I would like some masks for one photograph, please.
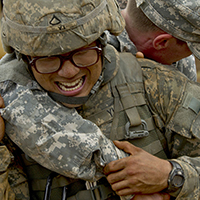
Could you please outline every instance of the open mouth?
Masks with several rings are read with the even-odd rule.
[[[62,90],[65,91],[73,91],[78,89],[83,85],[84,81],[85,78],[83,77],[79,79],[78,79],[75,81],[70,83],[62,82],[57,82],[58,87]]]

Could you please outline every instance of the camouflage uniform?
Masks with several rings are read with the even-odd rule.
[[[65,112],[74,110],[65,108],[52,101],[42,89],[37,84],[34,80],[28,79],[29,84],[25,85],[26,90],[21,86],[10,81],[2,82],[1,87],[6,106],[1,115],[9,122],[6,127],[6,131],[10,138],[28,154],[35,160],[44,166],[68,177],[88,179],[93,180],[102,176],[101,171],[101,166],[97,162],[105,161],[103,145],[96,139],[95,134],[91,131],[92,137],[88,131],[87,127],[88,123],[86,120],[86,128],[84,128],[84,124],[80,124],[80,117],[71,113],[67,115],[67,119],[63,117]],[[173,158],[183,167],[186,178],[184,186],[177,199],[185,198],[186,199],[199,199],[199,186],[198,186],[200,170],[198,167],[199,159],[198,157],[199,153],[200,138],[198,128],[198,108],[193,108],[193,100],[197,106],[200,100],[198,83],[193,84],[176,70],[172,68],[162,66],[148,60],[142,66],[143,73],[145,94],[155,119],[157,127],[161,130],[163,135],[166,139],[167,145],[168,158]],[[100,127],[108,137],[112,126],[111,122],[116,109],[112,103],[114,100],[110,92],[110,82],[104,85],[100,91],[91,98],[79,111],[83,116],[94,120]],[[116,59],[111,57],[113,61],[107,69],[113,69],[111,77],[115,76],[117,70],[134,69],[130,63],[118,66],[119,62],[113,64],[114,60],[118,60],[119,53],[115,52]],[[113,114],[106,116],[108,109],[104,105],[105,101],[101,101],[103,95],[111,101],[110,110],[114,110]],[[18,63],[15,59],[2,66],[1,71],[8,72],[12,62]],[[15,66],[16,70],[22,70],[21,73],[28,77],[22,67],[21,63]],[[99,108],[102,112],[103,107],[106,112],[100,117],[94,117],[94,113],[99,113]],[[127,57],[136,65],[137,63],[131,55],[127,53]],[[66,136],[66,128],[70,128],[72,132],[71,139],[69,134]],[[129,140],[134,144],[141,147],[138,140]],[[84,130],[87,132],[81,141],[80,131],[84,134]],[[103,160],[99,156],[101,155],[96,150],[102,153]],[[35,105],[35,98],[40,103]],[[153,148],[147,150],[152,154]],[[108,156],[108,160],[112,157],[113,153]],[[13,94],[12,90],[19,92]],[[83,158],[85,152],[87,159]],[[100,168],[93,167],[97,164]],[[132,79],[132,73],[128,74]],[[38,122],[42,121],[42,127]],[[93,164],[91,158],[95,158]],[[5,76],[1,78],[8,80]],[[48,104],[41,104],[46,101]],[[52,110],[52,103],[55,105]],[[81,164],[84,170],[81,171]],[[120,79],[117,74],[116,79]],[[94,98],[96,103],[94,108]],[[95,126],[93,130],[97,130]],[[111,151],[109,148],[105,150]],[[30,91],[34,92],[31,95]],[[80,159],[80,165],[78,164]]]
[[[69,146],[77,144],[77,156],[74,150],[76,149],[72,148],[72,152],[69,151],[69,156],[65,157],[69,160],[64,163],[67,168],[68,169],[63,172],[65,176],[76,178],[78,177],[80,178],[92,180],[103,176],[102,172],[102,166],[109,162],[113,159],[114,160],[125,156],[125,154],[117,149],[113,144],[113,143],[108,140],[102,135],[100,130],[92,123],[88,121],[84,120],[77,114],[75,110],[69,109],[63,110],[63,108],[54,102],[52,103],[54,104],[47,108],[47,111],[44,106],[43,115],[43,119],[48,120],[44,123],[47,123],[45,128],[47,129],[50,128],[49,130],[43,132],[52,133],[52,131],[47,122],[49,119],[52,123],[53,121],[49,112],[50,107],[50,110],[54,107],[53,115],[59,113],[61,119],[63,119],[62,130],[60,129],[61,133],[63,131],[69,139],[65,138],[69,141]],[[123,28],[123,18],[119,15],[120,11],[114,7],[116,7],[115,2],[111,1],[96,1],[87,3],[79,4],[82,2],[77,1],[77,2],[73,0],[71,4],[75,5],[75,2],[79,6],[81,5],[87,9],[84,12],[91,9],[91,5],[89,5],[93,3],[92,8],[97,5],[96,13],[92,15],[95,20],[101,20],[105,23],[104,26],[100,27],[96,35],[92,29],[92,35],[89,30],[88,34],[90,37],[86,40],[82,40],[78,35],[76,40],[75,37],[76,33],[72,36],[73,40],[71,39],[73,45],[69,45],[67,49],[65,44],[60,45],[57,50],[60,54],[60,51],[69,51],[73,50],[72,47],[77,48],[81,47],[92,42],[97,39],[98,39],[105,29],[110,29],[112,33],[119,34]],[[24,104],[24,100],[28,97],[34,101],[35,99],[35,110],[40,109],[41,105],[39,104],[38,99],[30,98],[32,90],[36,85],[36,89],[42,90],[32,79],[30,82],[30,75],[26,73],[27,77],[24,77],[24,72],[20,70],[22,66],[20,66],[19,73],[17,76],[11,73],[5,73],[8,75],[6,80],[3,84],[4,89],[10,86],[10,82],[9,81],[11,77],[15,77],[13,81],[17,83],[16,91],[17,93],[13,92],[12,96],[14,101],[16,97],[17,99],[18,92],[24,94],[21,96],[25,99],[17,101]],[[33,52],[29,55],[37,55],[37,53],[41,56],[41,52],[46,55],[43,48],[39,50],[36,45],[37,52],[29,43],[25,48],[24,44],[22,47],[18,46],[18,50],[25,50],[29,49]],[[40,116],[41,112],[36,114],[35,121],[29,121],[26,125],[22,125],[22,129],[26,127],[33,128],[37,120],[41,120],[42,119],[37,117]],[[60,31],[60,35],[59,40],[61,40],[63,30],[59,30],[70,24],[67,20],[63,26],[53,26],[54,29]],[[87,17],[85,17],[83,21],[79,20],[75,20],[80,24],[90,21],[89,27],[91,24],[91,14],[89,13]],[[40,157],[41,150],[47,153],[45,149],[50,147],[47,142],[47,147],[41,147],[44,149],[36,149],[36,151],[39,150],[39,154],[33,151],[33,155],[37,157],[38,156]],[[100,154],[97,153],[93,163],[91,161],[93,151],[98,152],[98,148],[100,152],[104,152],[104,156],[101,158]],[[45,98],[43,91],[42,95],[38,94],[38,98],[42,100],[46,98],[51,104],[52,100],[47,96],[47,93]],[[12,55],[9,56],[4,58],[6,59],[1,61],[9,64],[10,58],[12,61]],[[5,45],[7,43],[4,39],[4,47],[9,53],[13,49]],[[113,21],[109,16],[109,20],[104,20],[105,15],[113,15]],[[26,83],[25,86],[27,87],[20,87],[18,84],[19,79],[21,83]],[[7,146],[10,146],[10,141],[7,137],[7,140],[4,139]],[[96,169],[96,165],[101,167],[99,174]],[[14,0],[13,7],[18,6]],[[52,21],[55,20],[59,20],[53,17],[51,23],[54,25]],[[68,120],[62,116],[70,116]],[[60,161],[56,162],[60,169]],[[4,30],[5,32],[5,28],[2,32],[4,36],[2,37],[5,39]],[[40,35],[41,32],[41,28],[37,30]],[[54,163],[51,164],[52,168],[55,169]],[[13,177],[8,177],[14,180],[18,180]],[[12,97],[10,98],[8,92],[8,97],[12,102]],[[45,155],[42,159],[42,164],[44,163],[44,159]],[[54,149],[55,148],[57,149],[56,145],[51,147]],[[66,150],[64,150],[63,155],[66,155]],[[6,11],[6,3],[5,6],[5,13],[10,11]],[[89,135],[90,130],[93,137]],[[58,160],[63,159],[57,156]],[[10,20],[4,16],[8,22]],[[51,45],[47,49],[51,50]],[[33,122],[33,127],[29,124]],[[69,36],[67,42],[70,42]],[[59,128],[58,129],[54,129],[56,133]],[[88,167],[88,170],[85,170],[85,167]],[[54,7],[51,2],[50,6]],[[75,38],[76,44],[75,46],[74,42]],[[30,119],[28,115],[26,119]],[[12,152],[13,152],[13,148],[10,148]],[[13,18],[18,17],[16,16],[12,16]],[[84,153],[81,156],[80,152]],[[14,56],[14,60],[17,61],[15,57]],[[97,137],[95,139],[95,132]],[[65,49],[61,46],[64,45]],[[109,9],[111,10],[107,10],[107,6]],[[117,18],[115,20],[115,14]],[[72,25],[74,25],[72,19]],[[23,39],[27,37],[23,36]],[[55,122],[57,124],[57,118]],[[92,146],[90,145],[90,139]],[[58,145],[59,149],[60,147],[59,143]],[[20,150],[18,154],[20,156]],[[84,163],[81,169],[82,163]],[[70,163],[68,166],[66,163]],[[61,8],[63,9],[64,4]],[[95,21],[92,23],[96,24]],[[38,132],[42,133],[41,130]],[[67,36],[64,35],[63,38]],[[28,106],[27,108],[32,108]],[[52,38],[47,39],[51,40]],[[35,138],[38,140],[38,137]],[[92,170],[89,169],[94,169],[94,171]],[[23,62],[19,64],[23,64]],[[30,103],[30,101],[26,102]],[[69,131],[65,132],[69,129]],[[48,159],[48,155],[46,158]]]
[[[103,175],[90,171],[90,167],[94,170],[97,163],[100,168],[111,161],[118,159],[114,144],[107,140],[96,125],[87,120],[85,120],[75,111],[77,110],[65,107],[54,101],[49,97],[47,92],[44,92],[37,82],[33,80],[27,71],[23,61],[18,62],[14,56],[8,54],[1,62],[5,59],[7,60],[5,65],[1,65],[2,75],[7,74],[5,77],[0,75],[1,83],[1,93],[7,106],[1,110],[1,116],[10,121],[6,127],[6,131],[13,140],[15,137],[15,143],[21,147],[30,157],[37,161],[42,165],[68,177],[75,178],[79,178],[81,177],[86,180],[96,180]],[[104,155],[103,158],[97,157],[93,163],[91,163],[92,153],[96,151],[102,151]],[[59,149],[56,155],[52,155],[52,160],[48,156],[50,152],[46,149],[53,150]],[[53,138],[56,141],[62,134],[62,142],[57,144],[53,143],[51,144]],[[69,148],[66,153],[67,146],[72,146],[72,149]],[[15,66],[9,63],[15,61]],[[88,171],[83,167],[88,166]],[[81,167],[81,166],[84,161],[85,166]],[[11,119],[12,117],[12,126],[10,126]],[[77,151],[74,150],[73,146],[77,148]],[[17,74],[12,72],[18,70]],[[30,142],[36,145],[31,146]],[[52,137],[48,139],[47,135]],[[53,159],[53,163],[50,163]],[[70,163],[67,166],[66,163]],[[13,128],[16,126],[17,129]],[[17,136],[19,133],[20,137]],[[4,66],[9,66],[8,68]],[[63,154],[64,156],[59,156]]]
[[[11,189],[7,179],[8,179],[8,169],[7,171],[8,166],[10,163],[10,156],[9,152],[6,147],[7,146],[1,145],[0,148],[1,163],[0,166],[0,199],[5,200],[13,200],[15,199],[15,195],[13,191]]]
[[[5,200],[15,200],[13,199],[20,200],[29,200],[29,190],[26,176],[18,159],[15,159],[19,157],[18,156],[14,157],[14,155],[8,150],[6,146],[2,144],[0,147],[1,166],[0,171],[0,199]]]
[[[39,163],[61,174],[76,178],[83,178],[88,181],[95,174],[97,179],[101,177],[102,167],[109,159],[116,159],[116,157],[107,144],[113,145],[105,137],[100,135],[99,140],[92,137],[88,139],[87,135],[89,122],[84,120],[72,109],[66,109],[53,101],[48,97],[47,92],[42,89],[27,72],[25,63],[17,60],[14,54],[5,57],[1,66],[2,73],[1,80],[1,92],[6,104],[6,108],[1,112],[7,121],[6,131],[9,136],[22,150]],[[168,158],[173,158],[181,165],[184,170],[186,180],[182,189],[177,199],[199,199],[199,149],[198,113],[199,111],[199,88],[198,84],[193,84],[175,69],[167,68],[148,60],[139,60],[142,64],[143,76],[143,80],[140,90],[145,97],[156,123],[157,131],[162,133],[163,138],[166,138],[166,153]],[[127,83],[133,87],[137,84],[131,80],[138,78],[135,74],[136,68],[140,69],[140,65],[131,54],[125,53],[118,54],[112,47],[108,46],[108,54],[105,54],[107,61],[105,64],[104,81],[97,93],[93,95],[85,105],[78,110],[83,117],[92,119],[108,137],[112,126],[113,118],[117,110],[114,104],[122,100],[113,98],[115,85],[111,86],[112,80],[121,81],[122,77]],[[161,151],[163,151],[160,145],[153,148],[152,144],[147,143],[144,149],[155,155]],[[130,141],[138,146],[143,147],[142,141],[150,139],[151,135],[148,137],[132,140]],[[120,128],[124,126],[128,120],[125,116],[122,109],[119,122]],[[98,145],[101,141],[103,137],[105,140],[105,149]],[[65,126],[71,135],[66,135],[61,125]],[[24,46],[18,46],[18,49],[23,48],[23,50],[30,49],[29,45],[23,47]],[[97,132],[97,127],[92,125],[91,133],[95,135],[92,131]],[[125,130],[121,128],[122,138],[126,134]],[[130,103],[140,104],[137,98]],[[74,153],[66,157],[65,156],[68,151]],[[111,138],[118,138],[118,133],[114,136],[110,135]],[[87,167],[81,172],[81,166]],[[86,159],[82,157],[86,151]],[[26,159],[34,163],[28,156]],[[62,110],[70,113],[69,114],[63,113]],[[80,132],[85,136],[82,139]],[[137,96],[133,92],[132,97]],[[110,55],[111,49],[114,53]],[[73,120],[78,120],[75,124]],[[10,41],[8,39],[5,44]],[[102,97],[106,100],[106,104]],[[11,30],[5,33],[10,33]],[[121,55],[124,56],[122,60]]]
[[[110,32],[107,32],[108,39],[108,43],[116,47],[117,50],[121,52],[131,52],[134,56],[137,52],[137,50],[135,46],[131,40],[129,38],[128,34],[125,29],[119,36],[115,36],[108,33]],[[181,60],[171,65],[177,67],[177,69],[187,76],[190,80],[195,81],[197,81],[197,74],[196,69],[195,58],[192,54],[191,56],[184,58]],[[162,27],[165,26],[165,19],[167,15],[163,15],[165,16],[162,19],[162,21],[159,21],[158,27],[173,35],[173,33],[166,28]],[[121,9],[123,9],[126,7],[127,1],[125,0],[117,0]],[[154,23],[156,20],[156,18],[154,16],[154,12],[151,12],[150,15],[152,18],[150,16],[150,20]],[[167,6],[168,5],[165,5],[165,9]],[[143,10],[144,13],[147,11]],[[181,25],[181,22],[178,23]],[[163,24],[162,26],[159,24]],[[174,36],[178,38],[180,37]]]

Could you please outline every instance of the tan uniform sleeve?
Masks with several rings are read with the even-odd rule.
[[[144,67],[143,70],[145,87],[148,100],[158,127],[162,130],[166,140],[168,153],[168,158],[172,159],[180,164],[183,169],[185,177],[185,182],[179,194],[169,194],[176,196],[176,200],[200,200],[200,136],[200,87],[199,83],[192,82],[179,72],[172,68],[168,67],[156,67],[157,64],[152,62],[155,67]]]
[[[13,191],[12,191],[10,186],[8,182],[8,167],[11,161],[9,152],[5,145],[1,145],[0,148],[0,180],[0,199],[3,200],[13,200],[15,199],[15,195]]]

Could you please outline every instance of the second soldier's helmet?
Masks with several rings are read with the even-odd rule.
[[[2,32],[1,30],[3,46],[6,52],[10,53],[15,50],[22,54],[32,56],[46,56],[62,54],[69,52],[89,44],[98,39],[106,29],[112,33],[112,34],[117,35],[121,33],[124,28],[124,21],[117,3],[113,0],[37,0],[4,0],[2,24]]]

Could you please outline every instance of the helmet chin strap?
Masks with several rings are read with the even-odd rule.
[[[86,103],[90,96],[94,94],[98,90],[100,86],[103,81],[103,77],[101,73],[97,81],[91,90],[89,95],[81,97],[66,96],[64,95],[52,92],[48,92],[49,95],[52,99],[61,103],[65,103],[73,105],[78,105],[76,104],[80,105],[80,104],[82,105]]]
[[[48,92],[50,97],[54,100],[61,103],[65,103],[74,105],[79,104],[77,105],[81,104],[84,104],[88,99],[90,95],[82,97],[77,97],[67,96],[60,94],[52,92]]]

